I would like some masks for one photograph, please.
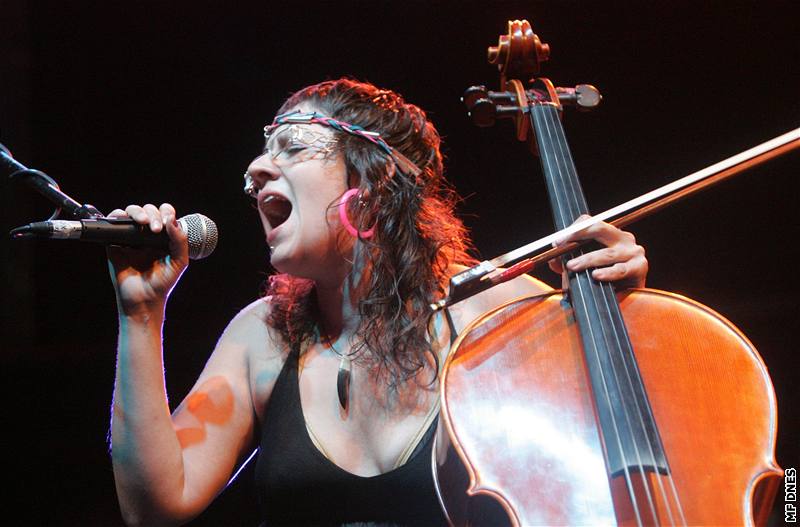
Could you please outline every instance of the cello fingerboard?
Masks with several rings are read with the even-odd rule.
[[[591,276],[591,270],[569,273],[569,300],[580,332],[588,377],[590,381],[609,478],[626,481],[624,487],[641,522],[647,523],[655,513],[652,504],[658,498],[650,493],[672,494],[670,489],[654,489],[641,498],[637,495],[638,481],[649,473],[670,474],[666,456],[613,287],[609,284],[596,281]],[[559,107],[551,102],[533,103],[529,109],[556,228],[560,230],[571,224],[582,214],[588,214],[588,208],[561,123]],[[564,261],[584,253],[580,250],[566,257]],[[545,86],[539,93],[548,93]],[[674,521],[680,523],[680,517]]]

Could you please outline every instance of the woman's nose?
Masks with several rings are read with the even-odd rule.
[[[280,175],[280,171],[273,161],[270,155],[266,154],[260,156],[251,162],[247,169],[247,173],[258,183],[262,183],[266,181],[277,179]]]
[[[270,156],[266,155],[262,155],[251,162],[244,174],[244,192],[251,197],[256,198],[260,190],[263,189],[267,182],[278,178],[281,173],[279,169],[274,165]]]

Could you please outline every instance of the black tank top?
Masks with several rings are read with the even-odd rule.
[[[256,488],[265,526],[293,525],[341,525],[355,523],[390,525],[433,526],[447,525],[436,496],[431,469],[431,454],[437,419],[432,423],[406,464],[386,473],[371,477],[361,477],[348,472],[334,464],[319,451],[308,435],[300,401],[298,374],[298,352],[291,352],[288,357],[277,379],[265,412],[259,455],[255,470]]]

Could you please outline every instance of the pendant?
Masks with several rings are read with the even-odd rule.
[[[348,410],[349,402],[349,396],[351,376],[351,361],[349,357],[342,355],[339,366],[337,377],[337,390],[339,402],[342,409],[346,411]]]

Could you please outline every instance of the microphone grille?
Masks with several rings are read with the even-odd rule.
[[[180,218],[178,222],[181,228],[187,234],[188,242],[189,258],[195,260],[204,258],[210,255],[216,248],[218,241],[218,230],[216,225],[210,218],[198,213],[193,213]]]

